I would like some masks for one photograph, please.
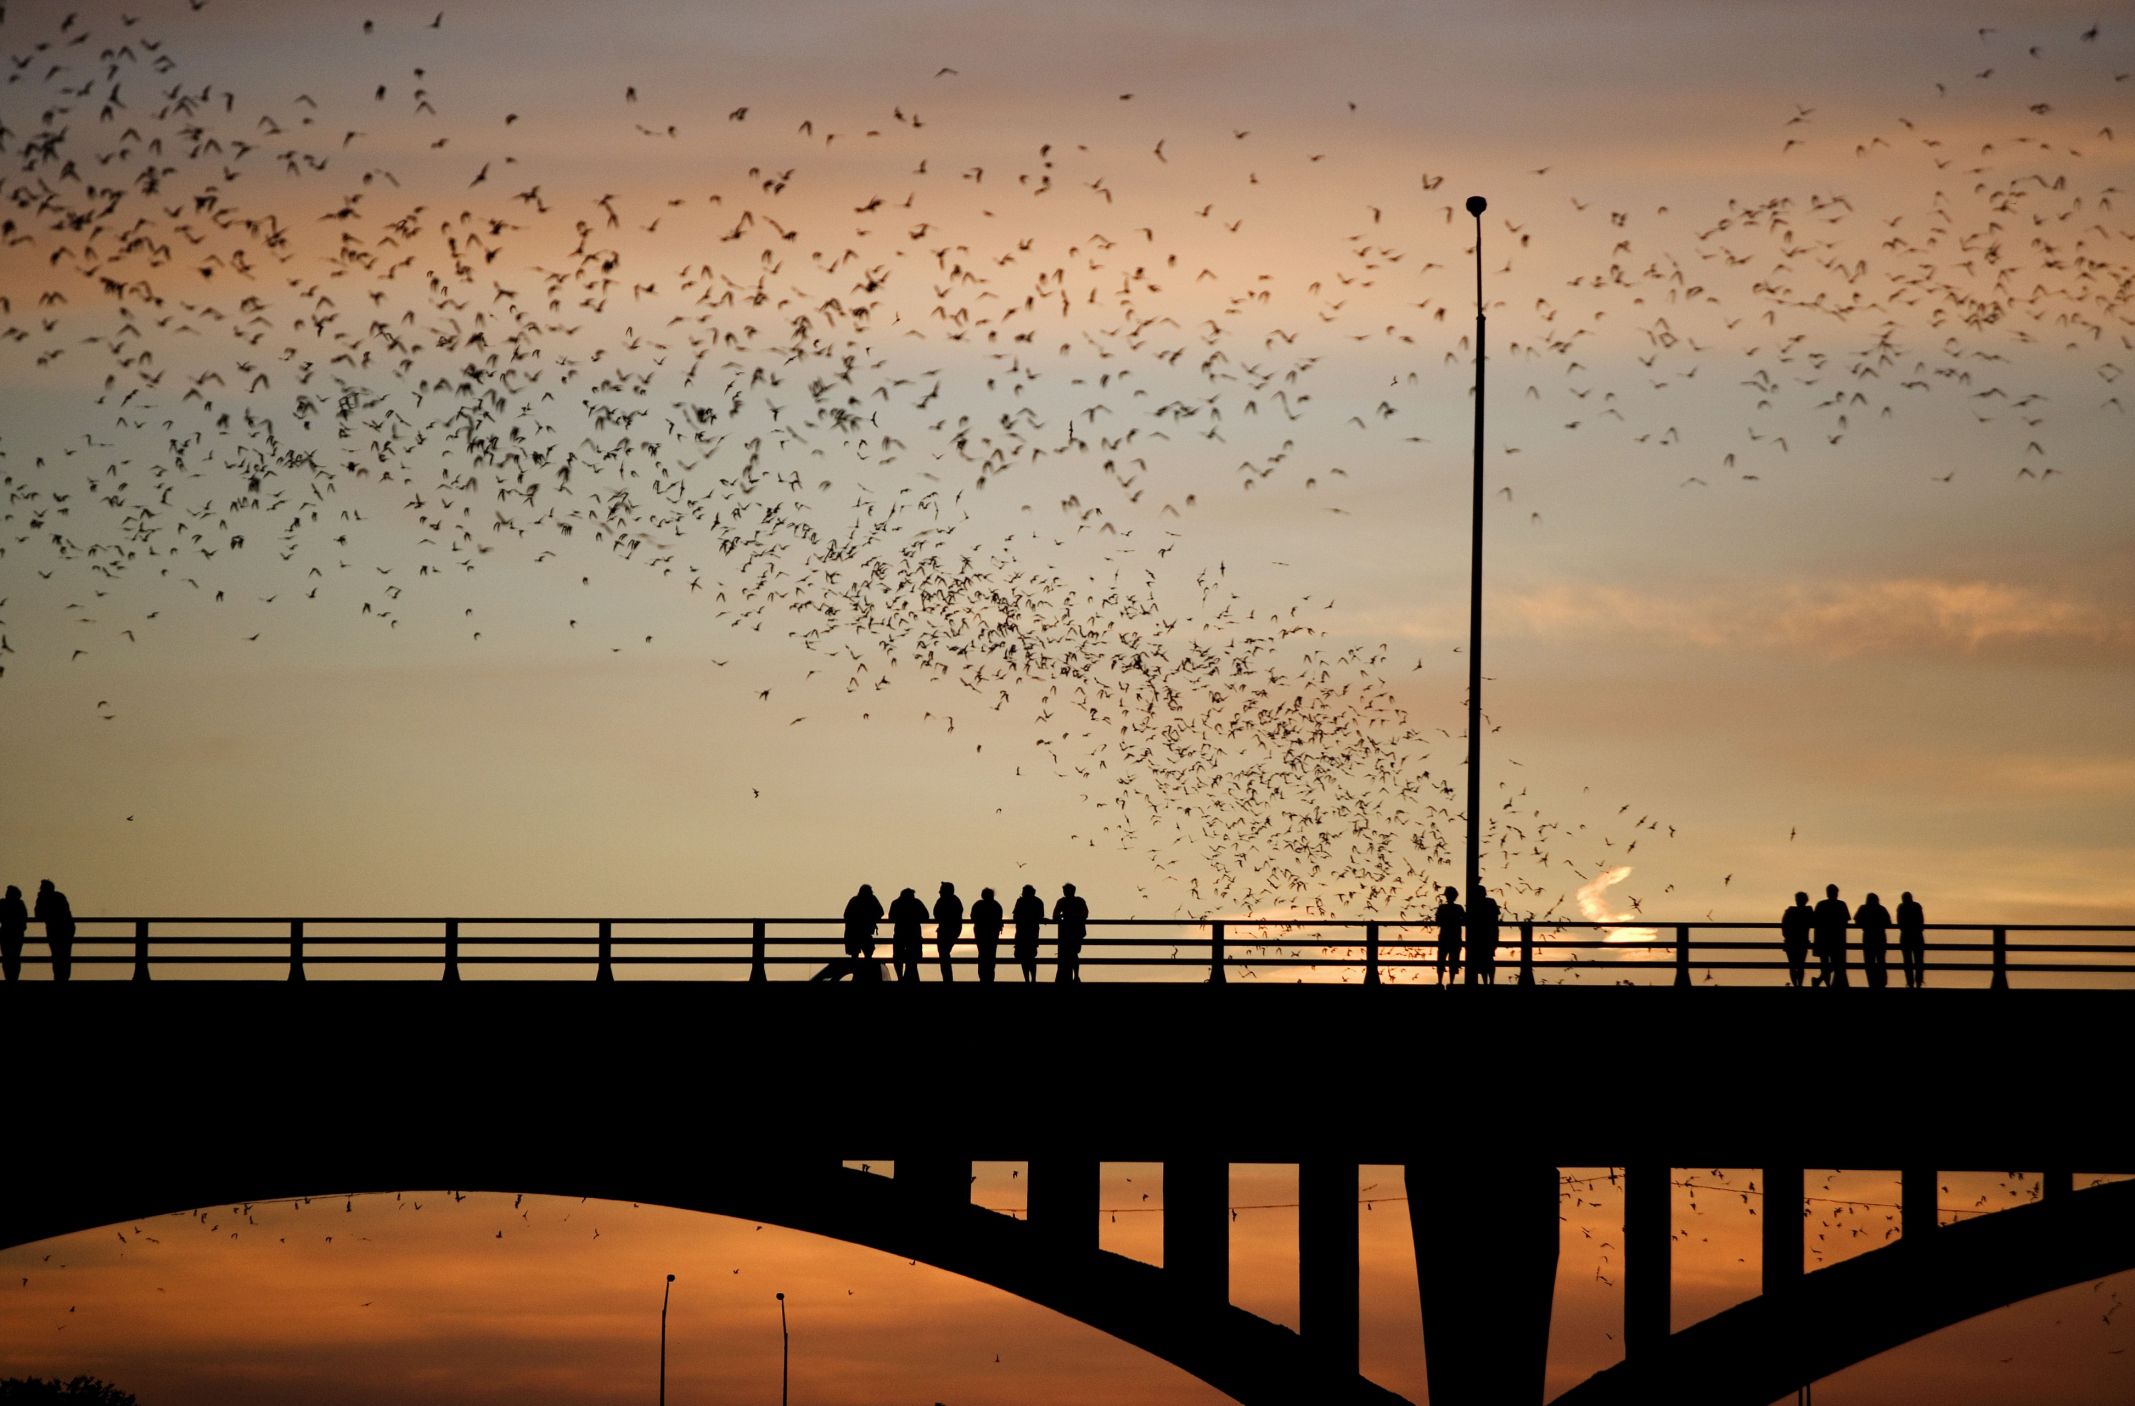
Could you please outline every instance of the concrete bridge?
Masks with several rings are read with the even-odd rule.
[[[2073,1173],[2135,1171],[2135,1131],[2105,1091],[2125,1080],[2126,990],[1615,988],[1130,983],[888,986],[791,982],[20,982],[0,988],[0,1022],[18,1051],[46,1051],[13,1080],[14,1120],[52,1148],[99,1148],[96,1156],[17,1159],[0,1222],[5,1245],[195,1206],[426,1186],[610,1198],[750,1217],[876,1247],[996,1285],[1130,1341],[1247,1403],[1398,1401],[1358,1373],[1357,1166],[1403,1164],[1419,1268],[1428,1377],[1435,1406],[1541,1401],[1558,1239],[1559,1166],[1625,1167],[1625,1361],[1560,1397],[1569,1406],[1641,1399],[1761,1403],[1909,1338],[2019,1298],[2135,1265],[2135,1182],[2075,1191]],[[1767,1195],[1762,1296],[1671,1335],[1669,1168],[1756,1167]],[[1232,1162],[1296,1163],[1300,1184],[1299,1332],[1228,1304],[1227,1166]],[[1806,1166],[1900,1170],[1902,1240],[1834,1267],[1804,1274],[1800,1202]],[[1100,1161],[1161,1162],[1165,1210],[1161,1269],[1098,1249]],[[1936,1172],[2014,1168],[2046,1173],[2042,1204],[1936,1229]],[[1028,1162],[1027,1220],[970,1205],[973,1159]],[[1489,1098],[1429,1097],[1430,1086],[1481,1063],[1492,1072]],[[1938,1077],[1885,1085],[1853,1074],[1933,1066]],[[845,1169],[859,1159],[895,1164],[892,1178]]]

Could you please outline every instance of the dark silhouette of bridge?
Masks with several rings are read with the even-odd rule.
[[[739,1216],[872,1246],[998,1286],[1132,1342],[1247,1403],[1397,1401],[1358,1373],[1358,1167],[1404,1166],[1435,1406],[1541,1401],[1559,1232],[1560,1167],[1623,1167],[1625,1360],[1561,1397],[1567,1406],[1641,1399],[1758,1403],[1952,1321],[2055,1287],[2135,1266],[2135,1182],[2077,1190],[2075,1173],[2135,1171],[2135,1132],[2098,1092],[2124,1075],[2128,989],[2054,989],[1994,988],[1991,952],[1969,989],[1805,991],[1720,984],[1452,989],[1395,981],[1228,981],[882,987],[802,981],[439,981],[434,936],[423,980],[17,982],[0,989],[0,1021],[23,1056],[10,1121],[62,1155],[16,1157],[0,1229],[5,1246],[194,1206],[421,1187],[601,1197]],[[1754,1167],[1765,1194],[1763,1294],[1671,1333],[1670,1168]],[[1228,1303],[1229,1165],[1291,1162],[1299,1168],[1299,1327],[1294,1333]],[[1804,1167],[1899,1169],[1901,1240],[1837,1266],[1803,1273]],[[1099,1249],[1100,1161],[1163,1164],[1162,1268]],[[2038,1204],[1938,1229],[1933,1196],[1938,1171],[2039,1169],[2047,1192]],[[1027,1162],[1029,1214],[1015,1219],[970,1204],[973,1160]],[[1902,1069],[1949,1062],[1898,1094],[1852,1072]],[[1481,1065],[1489,1089],[1449,1100],[1436,1092]],[[757,969],[753,934],[734,952],[736,978]],[[895,1168],[890,1177],[847,1168],[860,1158]]]

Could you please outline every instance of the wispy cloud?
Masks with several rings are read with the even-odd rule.
[[[1545,637],[1627,635],[1704,647],[1767,648],[1842,658],[1871,653],[1977,655],[2016,649],[2048,649],[2066,657],[2123,660],[2135,655],[2135,616],[2106,602],[2004,582],[1909,577],[1668,596],[1621,588],[1566,583],[1514,594],[1492,603],[1492,614],[1502,627]]]
[[[1608,890],[1630,877],[1634,866],[1622,865],[1605,870],[1577,890],[1575,899],[1582,917],[1591,922],[1614,923],[1634,917],[1632,912],[1616,911],[1608,899]],[[1611,943],[1646,943],[1658,940],[1658,930],[1648,927],[1611,927],[1600,929],[1602,940]]]

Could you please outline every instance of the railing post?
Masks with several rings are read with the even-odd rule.
[[[458,943],[459,927],[457,920],[448,920],[445,925],[444,966],[442,980],[449,982],[456,982],[460,980]]]
[[[304,924],[302,920],[292,920],[290,924],[290,961],[288,980],[293,982],[306,980],[304,967]]]
[[[1676,959],[1676,972],[1674,985],[1678,987],[1686,987],[1692,984],[1690,976],[1690,941],[1688,925],[1678,925],[1676,931],[1675,955]]]
[[[2008,989],[2007,969],[2006,928],[1996,926],[1992,931],[1992,968],[1991,989],[2000,990]]]
[[[151,979],[149,965],[149,919],[137,919],[135,923],[135,958],[132,980],[143,983]]]
[[[1520,972],[1517,985],[1524,986],[1535,985],[1534,972],[1533,943],[1533,921],[1527,918],[1520,923]]]
[[[764,920],[755,920],[752,925],[752,961],[749,979],[750,983],[761,983],[767,981],[766,960],[766,924]]]
[[[1209,981],[1215,984],[1222,984],[1226,982],[1225,968],[1226,964],[1225,947],[1225,924],[1219,921],[1211,923],[1211,961]]]
[[[1381,983],[1380,963],[1380,926],[1378,922],[1372,921],[1366,923],[1366,968],[1364,982],[1368,985],[1377,985]]]
[[[603,920],[598,923],[598,963],[596,981],[606,982],[613,980],[612,959],[612,921]]]

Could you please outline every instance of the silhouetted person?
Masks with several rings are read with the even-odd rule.
[[[892,926],[892,963],[899,982],[918,982],[923,943],[923,926],[930,916],[926,904],[916,898],[913,888],[903,888],[889,907],[887,916]]]
[[[1003,910],[990,887],[982,888],[981,896],[971,907],[969,915],[978,959],[978,978],[981,983],[991,983],[995,976],[999,940],[1003,927]]]
[[[1045,916],[1045,906],[1032,885],[1026,884],[1015,903],[1012,915],[1015,927],[1014,954],[1026,982],[1035,982],[1041,926]]]
[[[1838,886],[1830,883],[1826,890],[1826,898],[1817,904],[1813,913],[1814,944],[1820,970],[1816,984],[1827,987],[1842,987],[1847,985],[1846,964],[1846,935],[1851,916],[1848,907],[1838,896]]]
[[[872,959],[876,945],[877,924],[884,918],[884,909],[869,884],[862,884],[853,898],[848,901],[844,911],[844,943],[847,954],[855,963]]]
[[[1500,906],[1484,889],[1478,886],[1471,895],[1466,921],[1467,944],[1466,959],[1467,967],[1466,984],[1494,984],[1496,962],[1495,955],[1499,937]]]
[[[1063,884],[1062,894],[1053,911],[1058,949],[1056,982],[1080,982],[1079,962],[1081,948],[1085,938],[1088,915],[1088,904],[1077,895],[1073,883]]]
[[[1924,988],[1924,912],[1910,891],[1904,891],[1895,914],[1905,981],[1907,988]]]
[[[1794,905],[1783,912],[1781,923],[1781,942],[1788,966],[1790,986],[1799,988],[1803,983],[1815,913],[1809,905],[1807,892],[1796,892]]]
[[[75,923],[67,897],[54,886],[50,879],[41,880],[33,915],[44,923],[52,958],[52,980],[68,981],[71,971],[71,954],[75,932]]]
[[[1867,983],[1872,988],[1881,989],[1887,987],[1887,934],[1891,924],[1891,914],[1880,902],[1877,894],[1871,891],[1853,917],[1854,924],[1860,930],[1863,967]]]
[[[6,888],[4,899],[0,897],[0,979],[10,982],[18,981],[29,916],[29,911],[18,886],[10,884]]]
[[[1445,899],[1436,908],[1434,916],[1437,928],[1436,969],[1438,984],[1442,987],[1459,979],[1461,964],[1460,948],[1466,919],[1465,910],[1458,900],[1458,889],[1449,886],[1445,890]]]
[[[945,881],[941,885],[932,915],[937,924],[936,948],[941,978],[944,982],[953,982],[952,951],[962,934],[965,910],[962,900],[955,892],[952,883]]]

